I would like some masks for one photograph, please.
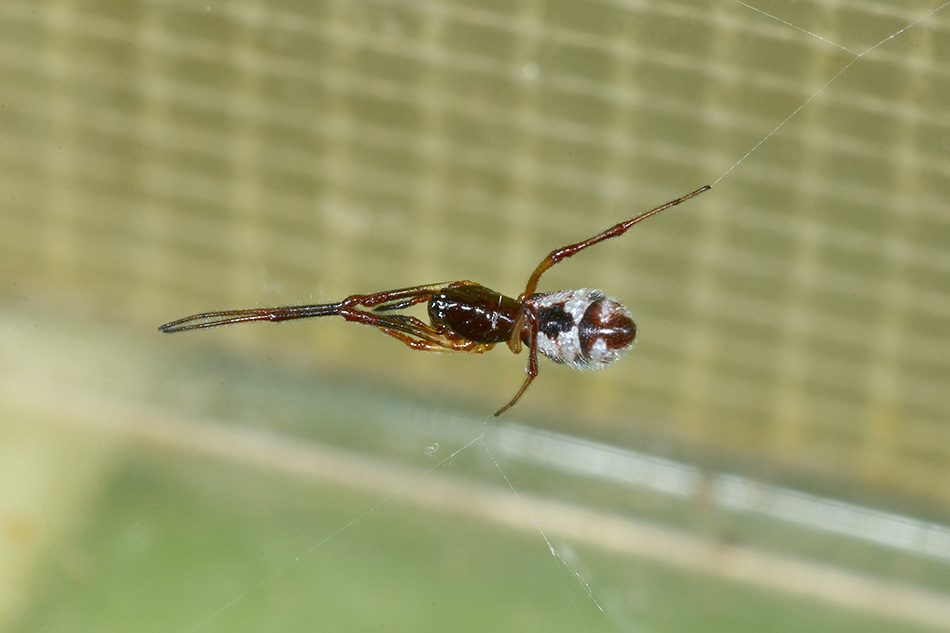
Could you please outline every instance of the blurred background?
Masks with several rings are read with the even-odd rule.
[[[480,2],[396,0],[169,2],[4,1],[0,12],[0,631],[520,630],[569,631],[925,631],[950,629],[950,225],[945,204],[950,195],[950,9],[936,13],[861,57],[823,90],[819,90],[860,54],[938,7],[934,0],[831,1],[631,0]],[[636,350],[608,371],[580,373],[542,359],[540,376],[513,411],[492,419],[523,379],[525,361],[502,346],[486,356],[417,354],[378,332],[333,319],[161,335],[160,323],[203,310],[332,301],[350,294],[468,278],[514,296],[547,252],[713,181],[713,190],[549,271],[540,290],[599,286],[631,307],[640,329]],[[800,107],[799,113],[730,172],[730,168]]]

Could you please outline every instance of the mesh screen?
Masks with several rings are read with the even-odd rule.
[[[950,227],[945,210],[950,191],[950,103],[948,15],[940,12],[863,56],[824,90],[818,91],[856,56],[936,6],[923,1],[756,3],[798,29],[735,2],[666,1],[590,2],[230,2],[225,4],[90,2],[0,3],[0,189],[3,200],[0,273],[9,305],[34,292],[53,297],[50,309],[109,327],[148,331],[166,320],[205,309],[334,300],[347,294],[467,278],[515,296],[546,252],[717,179],[798,107],[808,105],[703,196],[550,270],[540,289],[599,286],[631,307],[641,331],[637,350],[609,371],[583,375],[544,361],[540,377],[512,414],[618,441],[643,432],[706,455],[753,458],[793,472],[870,485],[950,509],[950,344],[946,333],[950,304]],[[205,343],[351,375],[359,384],[381,384],[488,413],[507,401],[521,380],[524,361],[500,349],[484,357],[438,357],[411,352],[378,333],[336,322],[228,329]]]

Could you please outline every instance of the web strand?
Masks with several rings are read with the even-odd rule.
[[[338,528],[334,531],[315,543],[278,570],[263,578],[236,597],[219,607],[212,613],[184,631],[184,633],[194,633],[218,616],[225,612],[262,587],[284,574],[290,569],[317,550],[332,541],[341,534],[393,500],[398,498],[407,490],[436,470],[441,468],[465,451],[477,443],[483,443],[484,425],[483,430],[474,438],[429,468]]]
[[[818,89],[738,160],[713,182],[714,187],[762,145],[780,130],[802,110],[814,100],[852,66],[866,55],[912,28],[950,5],[949,0],[922,16],[858,54],[842,68],[830,79]],[[787,24],[784,20],[750,6],[740,0],[733,0],[741,5],[745,6],[771,18]],[[852,51],[803,29],[798,28],[802,31],[845,50]]]
[[[604,609],[597,600],[588,581],[572,566],[566,561],[547,536],[529,508],[525,505],[520,495],[505,472],[486,445],[482,442],[483,448],[511,491],[522,504],[528,517],[539,533],[554,558],[569,571],[599,611],[605,613]],[[570,597],[573,603],[573,596]]]
[[[856,56],[860,55],[859,53],[828,39],[776,16],[763,10],[748,4],[740,0],[733,0],[737,3],[749,9],[779,22],[784,25],[797,30],[849,53]]]

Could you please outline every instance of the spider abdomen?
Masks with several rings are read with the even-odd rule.
[[[538,352],[557,362],[562,363],[576,369],[595,369],[609,366],[634,346],[636,332],[636,326],[630,313],[623,305],[600,290],[591,289],[557,291],[532,295],[524,301],[536,315],[538,326]]]

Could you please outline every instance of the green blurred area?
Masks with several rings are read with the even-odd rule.
[[[378,499],[284,478],[225,468],[212,469],[194,460],[144,458],[122,470],[103,494],[97,521],[84,527],[46,583],[41,598],[16,630],[35,631],[120,630],[151,631],[225,631],[342,629],[439,630],[478,631],[491,630],[608,631],[646,628],[650,630],[919,631],[929,630],[816,603],[803,610],[799,602],[743,584],[708,578],[640,560],[617,559],[595,549],[583,548],[576,555],[597,571],[593,591],[607,612],[601,614],[570,574],[558,566],[536,534],[518,534],[439,513],[422,511],[398,502],[374,508]],[[362,519],[333,537],[337,530],[361,515]]]
[[[916,0],[847,8],[823,2],[755,4],[831,44],[733,2],[429,2],[35,3],[13,0],[0,13],[0,631],[503,630],[917,631],[950,628],[950,336],[950,229],[944,207],[950,191],[946,12],[939,12],[869,53],[820,93],[819,89],[859,53],[935,8]],[[352,293],[469,278],[515,296],[545,253],[716,179],[806,101],[808,105],[708,193],[548,272],[541,289],[598,286],[630,305],[641,332],[637,350],[607,372],[579,373],[544,361],[539,379],[509,416],[489,419],[523,379],[524,360],[501,348],[482,356],[416,354],[374,331],[331,320],[163,336],[159,323],[204,309],[331,301]],[[612,483],[505,451],[512,428],[538,440],[546,433],[687,464],[702,476],[688,496]],[[702,486],[732,474],[865,509],[868,534],[835,533],[723,507]],[[902,549],[882,544],[901,521],[930,541]]]
[[[123,368],[138,386],[122,385],[118,365],[108,362],[87,375],[69,366],[55,398],[31,400],[29,381],[6,376],[3,417],[20,425],[4,425],[5,451],[28,452],[33,467],[5,476],[7,492],[31,491],[15,515],[5,510],[6,560],[20,565],[4,565],[6,605],[20,611],[12,631],[239,631],[329,628],[599,630],[743,630],[926,631],[940,613],[922,613],[910,621],[839,603],[844,594],[867,606],[867,584],[926,601],[949,590],[946,563],[736,514],[703,503],[603,485],[515,462],[492,448],[492,434],[476,416],[465,416],[382,391],[365,391],[322,377],[275,366],[259,367],[206,348],[185,354],[187,380],[171,391],[151,379],[182,357],[147,341],[148,362]],[[711,548],[707,561],[671,556],[659,535],[630,531],[648,556],[619,555],[600,524],[591,524],[582,540],[564,535],[562,521],[579,512],[597,512],[604,522],[634,516],[682,543]],[[822,601],[776,590],[767,574],[789,574],[792,586],[809,560],[844,578],[821,581],[831,593]],[[114,348],[102,357],[120,358],[137,333],[86,334],[78,351]],[[8,333],[3,340],[6,350],[30,349],[41,357],[22,365],[29,374],[61,341],[19,340]],[[26,323],[7,313],[13,332],[28,331]],[[735,580],[752,561],[754,582]],[[12,596],[29,587],[29,601],[9,604]],[[543,507],[553,498],[561,504],[553,514]],[[59,328],[30,316],[49,333]]]

